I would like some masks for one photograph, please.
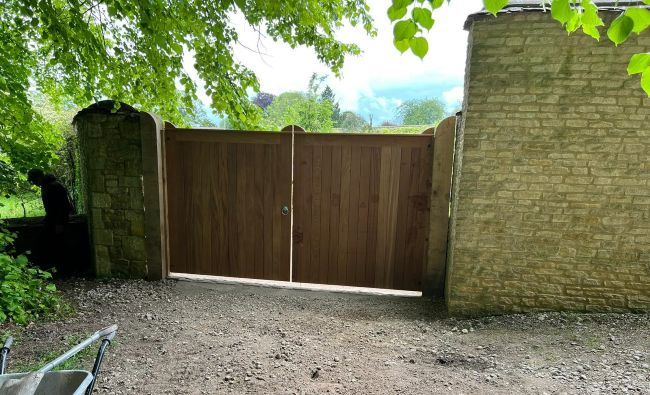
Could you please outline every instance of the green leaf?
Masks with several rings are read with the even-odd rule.
[[[414,21],[410,20],[405,20],[397,22],[394,27],[394,38],[396,41],[407,40],[411,38],[416,34],[417,30],[417,26]]]
[[[611,41],[618,45],[626,41],[629,36],[634,28],[634,23],[633,19],[626,15],[621,15],[613,21],[607,32],[607,34]]]
[[[554,0],[551,7],[551,13],[552,17],[564,25],[564,24],[568,23],[574,14],[571,8],[569,0]]]
[[[630,8],[626,10],[625,15],[631,18],[634,22],[634,27],[632,31],[638,34],[644,31],[650,24],[650,10],[643,8]]]
[[[496,16],[497,12],[501,10],[508,4],[508,0],[484,0],[484,5],[486,10]]]
[[[421,26],[428,30],[434,25],[434,21],[432,18],[432,14],[431,10],[419,7],[415,7],[412,12],[413,19]]]
[[[429,0],[429,1],[431,5],[432,9],[434,9],[434,10],[441,7],[443,5],[444,1],[445,0]]]
[[[641,85],[643,89],[650,98],[650,67],[648,67],[645,72],[643,72],[641,79]]]
[[[627,70],[629,75],[637,74],[642,73],[650,66],[650,53],[642,53],[633,55],[629,62]]]
[[[390,6],[387,11],[389,19],[392,21],[398,20],[402,18],[406,15],[407,9],[406,7],[399,8],[397,9],[393,7],[395,6]]]
[[[409,7],[408,6],[412,3],[413,3],[413,0],[393,0],[392,2],[392,6],[396,8],[396,9]]]
[[[401,40],[399,41],[395,40],[394,42],[394,46],[402,53],[403,53],[409,49],[410,45],[409,40],[407,39],[405,40]]]
[[[428,43],[426,39],[422,37],[416,37],[409,40],[410,47],[413,53],[422,60],[427,53],[429,48]]]
[[[598,14],[598,7],[594,4],[592,0],[582,0],[582,6],[584,11],[581,17],[581,20],[583,31],[584,32],[592,37],[597,40],[601,39],[600,38],[600,33],[597,28],[599,26],[605,26],[603,21]]]
[[[569,20],[566,25],[566,30],[570,33],[571,33],[577,30],[581,25],[581,18],[582,14],[576,11],[572,11],[573,13],[572,17]]]

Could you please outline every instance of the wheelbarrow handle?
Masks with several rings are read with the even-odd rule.
[[[113,335],[112,336],[114,337],[118,327],[115,323],[114,325],[109,326],[102,329],[96,332],[96,334],[100,337],[105,337]]]
[[[8,356],[10,352],[11,347],[13,343],[13,337],[9,336],[6,340],[3,347],[0,350],[0,375],[5,374],[8,360]]]
[[[79,352],[87,347],[94,342],[102,338],[107,338],[114,335],[117,330],[117,325],[112,325],[96,332],[88,338],[75,346],[68,351],[52,361],[47,364],[37,371],[44,373],[49,371],[67,360]],[[107,340],[110,342],[110,339]]]
[[[115,335],[115,331],[113,333],[105,337],[102,341],[98,351],[96,357],[93,368],[92,373],[93,378],[86,390],[85,395],[91,395],[97,380],[102,362],[107,348],[110,344],[112,339]]]

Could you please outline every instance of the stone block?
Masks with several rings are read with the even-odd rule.
[[[146,251],[144,237],[131,236],[127,236],[122,238],[123,243],[122,247],[125,259],[134,260],[146,261]]]
[[[93,192],[91,195],[90,209],[95,208],[105,208],[110,207],[111,203],[111,198],[109,194],[97,192]]]
[[[650,102],[639,88],[637,79],[630,79],[625,70],[626,59],[643,47],[644,37],[632,36],[626,45],[615,48],[582,38],[567,37],[547,13],[511,13],[473,23],[470,49],[466,107],[462,126],[459,131],[456,158],[462,161],[454,172],[454,192],[448,261],[447,304],[452,314],[496,313],[555,309],[560,310],[599,311],[650,310],[650,276],[647,271],[650,257],[650,225],[648,214],[650,203]],[[570,50],[572,57],[558,57]]]
[[[96,245],[109,246],[113,245],[114,238],[113,237],[113,229],[93,229],[93,240]]]

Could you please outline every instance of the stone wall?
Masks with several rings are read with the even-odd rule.
[[[469,21],[470,39],[463,121],[457,137],[457,145],[446,296],[450,312],[459,314],[490,313],[559,309],[586,311],[650,310],[650,100],[641,90],[638,77],[629,77],[626,72],[627,62],[633,53],[646,51],[650,46],[650,35],[634,36],[616,49],[606,38],[598,42],[580,33],[569,35],[547,12],[525,12],[478,18]]]
[[[143,184],[143,168],[152,167],[147,163],[143,164],[143,139],[142,126],[143,120],[150,120],[149,114],[141,113],[125,105],[118,112],[114,112],[114,102],[109,101],[98,103],[82,111],[75,117],[74,124],[79,140],[83,184],[85,192],[92,251],[95,273],[98,277],[149,278],[150,267],[154,267],[154,272],[159,272],[160,261],[151,260],[151,254],[147,247],[145,196]],[[145,154],[145,159],[156,164],[156,158]],[[151,239],[160,241],[160,229],[157,234],[152,234]]]

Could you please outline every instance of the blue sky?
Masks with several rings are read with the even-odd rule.
[[[358,101],[357,112],[367,120],[372,113],[374,125],[380,124],[383,121],[392,121],[395,117],[395,110],[398,105],[406,100],[436,98],[446,104],[448,112],[458,110],[458,104],[461,100],[463,81],[461,78],[443,81],[419,82],[421,81],[408,82],[391,86],[377,88],[373,90],[374,95],[369,96],[363,95],[359,97]]]
[[[258,77],[262,91],[278,94],[288,91],[301,91],[306,89],[311,73],[328,74],[327,83],[331,86],[338,99],[342,110],[354,111],[367,118],[372,113],[374,125],[394,118],[395,110],[403,101],[411,99],[438,98],[452,107],[462,99],[462,93],[467,45],[467,34],[462,27],[468,15],[481,9],[482,0],[453,0],[434,12],[435,25],[427,35],[431,49],[423,61],[410,53],[400,54],[392,45],[392,26],[385,13],[391,0],[368,0],[378,33],[376,37],[370,38],[360,28],[344,27],[337,33],[343,41],[357,43],[363,51],[361,55],[347,58],[340,77],[333,76],[329,69],[318,61],[312,49],[301,47],[293,49],[287,45],[267,38],[262,40],[261,49],[264,55],[248,50],[256,47],[259,37],[241,16],[234,15],[233,22],[237,27],[241,45],[235,46],[235,58],[241,63],[254,71]],[[209,103],[209,99],[201,94],[203,102]],[[186,65],[191,68],[191,56]]]

